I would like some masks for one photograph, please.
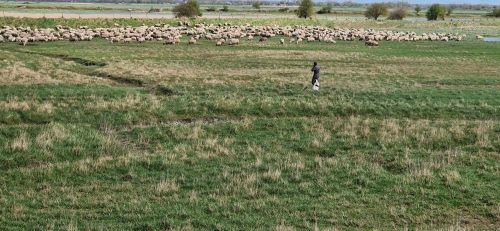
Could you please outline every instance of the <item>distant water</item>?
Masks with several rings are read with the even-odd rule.
[[[483,40],[483,41],[488,42],[500,42],[500,37],[485,37]]]

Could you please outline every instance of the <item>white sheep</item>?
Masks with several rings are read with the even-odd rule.
[[[239,39],[230,39],[228,44],[231,45],[235,45],[239,44]]]
[[[376,41],[372,40],[369,40],[365,42],[365,45],[370,46],[377,46],[380,44]]]
[[[197,40],[192,37],[188,42],[188,44],[196,44],[197,42]]]

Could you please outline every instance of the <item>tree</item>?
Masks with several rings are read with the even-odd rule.
[[[386,15],[388,10],[386,5],[382,3],[374,3],[369,6],[365,12],[365,16],[368,18],[372,18],[376,20],[382,15]]]
[[[438,4],[434,4],[427,10],[426,15],[427,19],[430,20],[436,20],[440,19],[444,20],[444,19],[446,12],[446,7],[443,5]]]
[[[488,14],[487,15],[487,16],[496,17],[500,17],[500,8],[494,8],[492,12]]]
[[[298,8],[296,12],[296,13],[299,18],[308,18],[312,17],[313,13],[313,4],[312,0],[301,0]]]
[[[261,3],[258,1],[257,1],[253,3],[252,6],[252,7],[256,9],[260,9],[261,7]]]
[[[407,14],[405,9],[403,8],[398,8],[391,11],[389,16],[388,19],[391,20],[401,20],[406,17]]]
[[[327,14],[331,13],[333,7],[334,6],[330,3],[327,4],[322,6],[322,8],[316,13],[321,14]]]
[[[450,16],[452,14],[453,10],[451,7],[449,8],[448,8],[446,12],[446,16]]]
[[[187,17],[194,18],[192,17],[202,16],[202,14],[198,3],[197,0],[189,0],[185,3],[179,4],[172,10],[176,15],[176,17]]]
[[[414,9],[416,17],[417,16],[419,16],[421,9],[422,8],[418,5],[416,5],[415,9]]]
[[[210,12],[214,12],[218,10],[216,8],[212,6],[212,7],[207,8],[206,11]]]

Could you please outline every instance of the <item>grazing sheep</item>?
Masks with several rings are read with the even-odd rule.
[[[365,45],[370,46],[378,46],[379,45],[377,41],[371,40],[369,40],[365,42]]]
[[[239,44],[239,39],[230,39],[228,44],[231,45],[235,45]]]
[[[228,40],[233,39],[240,39],[246,37],[251,40],[256,36],[260,36],[259,42],[265,42],[269,38],[277,36],[282,36],[279,43],[284,44],[285,39],[289,38],[291,43],[299,43],[305,40],[309,42],[318,41],[322,42],[335,43],[335,39],[347,41],[379,41],[383,40],[390,41],[449,41],[451,40],[460,41],[464,39],[465,35],[449,33],[424,33],[420,35],[414,32],[380,31],[368,29],[329,28],[318,26],[254,26],[250,25],[232,26],[226,23],[218,25],[211,25],[200,23],[190,27],[188,23],[180,22],[180,26],[173,26],[162,24],[157,24],[153,26],[125,27],[121,27],[116,23],[115,27],[107,28],[91,28],[84,26],[73,28],[58,25],[54,28],[48,28],[42,29],[26,27],[14,27],[4,26],[0,28],[0,42],[19,42],[21,38],[26,38],[30,42],[42,42],[66,40],[73,41],[90,41],[97,37],[106,39],[112,43],[120,41],[128,43],[134,41],[141,43],[154,40],[163,41],[169,40],[164,44],[173,44],[180,43],[180,38],[185,35],[191,37],[191,41],[197,41],[204,38],[209,40],[216,41],[226,38],[228,43],[237,44]],[[483,39],[482,35],[476,35],[476,39]],[[227,41],[222,41],[221,45],[225,43]],[[188,42],[188,44],[195,44],[192,42]]]
[[[479,35],[476,35],[476,39],[483,39],[483,36]]]
[[[166,39],[163,44],[166,45],[175,45],[176,43],[177,42],[173,39]]]
[[[332,38],[326,38],[324,41],[328,43],[334,43],[335,45],[336,41]]]
[[[216,44],[216,46],[222,46],[223,43],[221,41],[217,41]]]
[[[197,42],[197,40],[193,38],[191,38],[188,42],[188,44],[196,44]]]
[[[21,45],[26,46],[28,42],[28,38],[20,38],[19,41]]]
[[[111,43],[118,42],[120,42],[120,38],[116,37],[112,37],[110,40]]]

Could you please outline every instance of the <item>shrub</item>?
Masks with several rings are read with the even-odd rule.
[[[185,3],[179,4],[172,10],[176,15],[176,17],[187,17],[194,18],[192,17],[202,16],[202,14],[198,4],[197,0],[189,0]]]
[[[438,4],[434,4],[427,10],[426,15],[427,19],[430,20],[436,20],[440,19],[444,20],[444,19],[446,12],[446,7],[443,5]]]
[[[321,9],[316,13],[320,14],[327,14],[331,13],[333,7],[331,3],[326,4],[328,5],[323,5]]]
[[[161,12],[161,9],[157,8],[153,8],[151,7],[148,11],[148,13],[154,13]]]
[[[308,18],[312,17],[313,13],[313,4],[312,0],[301,0],[298,8],[296,12],[296,13],[299,18]]]
[[[388,19],[393,20],[401,20],[407,16],[406,10],[403,8],[398,8],[391,11],[389,16]]]
[[[448,8],[446,12],[446,16],[450,16],[453,12],[453,9],[452,8]]]
[[[226,5],[225,4],[221,10],[220,8],[220,11],[227,12],[229,11],[229,7]]]
[[[368,18],[372,18],[376,20],[381,16],[384,15],[386,15],[388,10],[386,5],[382,3],[374,3],[369,6],[365,12],[365,16]]]
[[[254,2],[252,5],[252,7],[256,9],[260,9],[261,7],[261,3],[257,1],[258,2]]]
[[[496,17],[500,17],[500,8],[497,8],[493,9],[493,11],[486,16]]]
[[[289,8],[281,8],[277,11],[284,13],[289,11]]]
[[[416,5],[415,9],[414,9],[416,17],[417,16],[419,16],[420,15],[421,7],[418,5]]]
[[[214,7],[209,7],[211,8],[207,8],[206,11],[211,12],[217,11],[218,10]]]

